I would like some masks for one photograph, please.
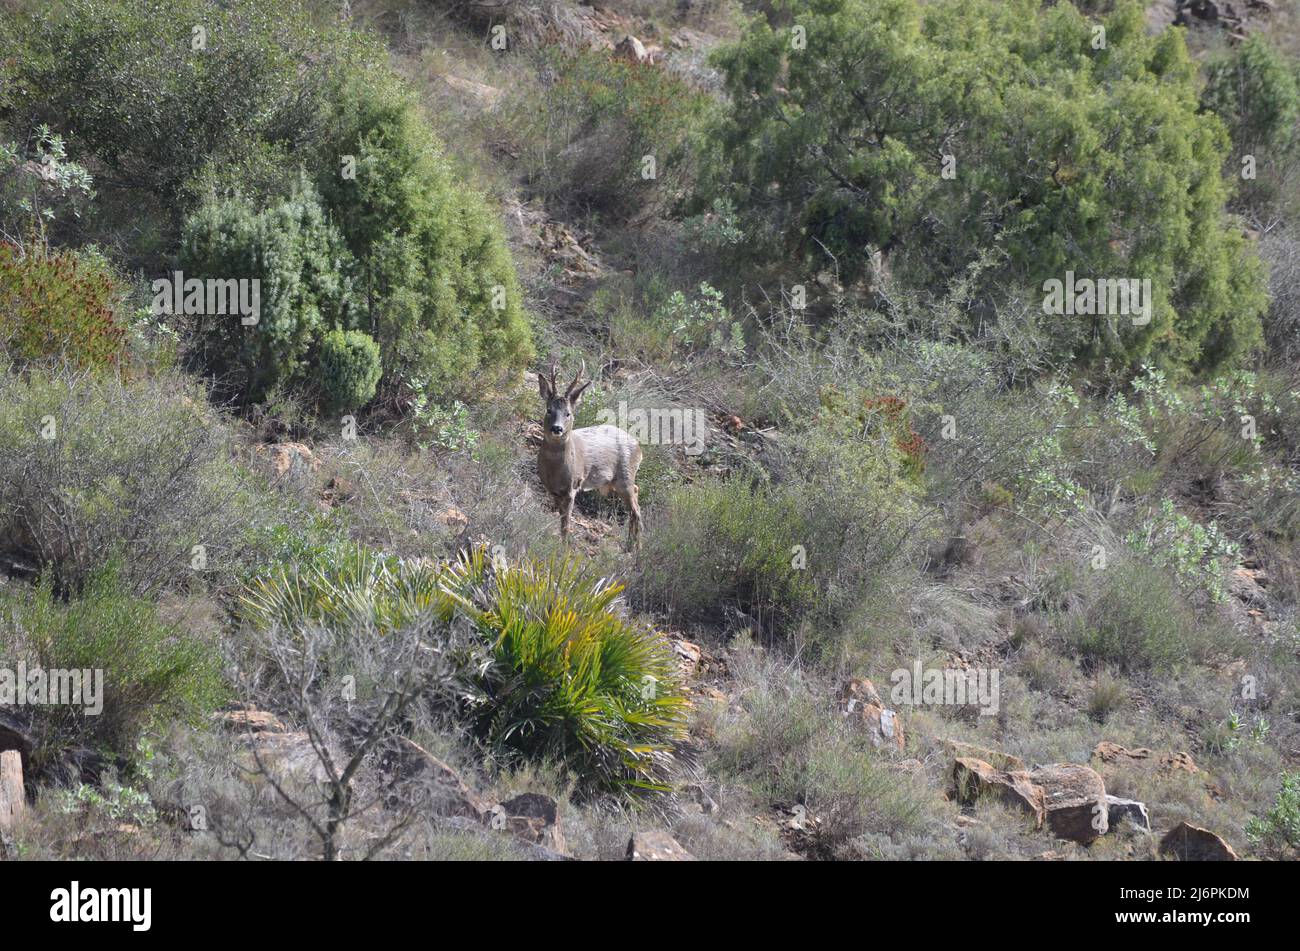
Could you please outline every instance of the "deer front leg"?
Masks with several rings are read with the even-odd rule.
[[[559,504],[561,515],[561,535],[564,542],[567,546],[569,536],[571,516],[572,511],[577,492],[575,490],[559,500]]]

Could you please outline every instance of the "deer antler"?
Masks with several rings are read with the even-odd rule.
[[[570,397],[577,386],[581,378],[585,372],[585,358],[581,362],[581,367],[580,369],[566,389],[566,399]]]
[[[551,393],[554,394],[557,392],[556,374],[557,369],[555,360],[552,359],[549,372],[549,382]]]

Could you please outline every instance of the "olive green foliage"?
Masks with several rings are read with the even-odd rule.
[[[1276,857],[1293,857],[1295,850],[1300,849],[1300,774],[1287,772],[1282,775],[1280,788],[1273,806],[1265,815],[1256,818],[1247,823],[1246,834],[1253,844],[1263,848]]]
[[[676,769],[676,745],[684,739],[686,706],[673,655],[659,633],[625,616],[620,603],[622,586],[594,574],[574,559],[494,566],[481,548],[449,564],[413,563],[352,547],[332,558],[284,568],[252,584],[244,596],[245,617],[260,627],[324,626],[337,634],[342,644],[362,631],[377,636],[427,617],[445,624],[469,622],[488,655],[488,662],[462,671],[469,686],[461,714],[472,733],[501,760],[557,761],[572,772],[584,791],[630,793],[664,791]]]
[[[1266,158],[1269,149],[1287,149],[1295,143],[1297,133],[1296,124],[1300,117],[1300,88],[1294,68],[1270,42],[1265,34],[1254,33],[1247,40],[1212,58],[1205,66],[1205,84],[1201,99],[1203,107],[1216,113],[1228,127],[1234,145],[1241,153],[1263,151],[1259,158]]]
[[[1205,84],[1201,97],[1202,108],[1219,116],[1230,131],[1233,148],[1227,171],[1238,182],[1237,201],[1247,213],[1257,213],[1262,221],[1279,213],[1289,217],[1294,213],[1295,182],[1300,174],[1300,157],[1297,153],[1297,123],[1300,119],[1300,80],[1297,76],[1297,64],[1289,61],[1263,34],[1255,33],[1243,42],[1209,59],[1204,70]]]
[[[327,408],[337,411],[360,408],[372,399],[382,371],[378,345],[372,338],[358,331],[335,331],[326,334],[321,343],[319,361],[321,373],[321,386],[325,392]]]
[[[345,250],[335,229],[327,221],[314,189],[303,181],[288,198],[258,213],[249,201],[233,198],[206,204],[186,222],[178,261],[186,279],[258,281],[258,311],[252,324],[239,314],[202,314],[196,329],[202,344],[202,361],[222,385],[256,401],[277,385],[302,383],[310,372],[313,349],[326,331],[348,326],[352,311],[352,286],[343,269]],[[163,289],[162,302],[171,301],[170,285]]]
[[[454,173],[410,92],[389,66],[385,50],[368,35],[302,4],[247,0],[216,6],[201,0],[164,5],[145,0],[67,0],[52,11],[24,10],[7,40],[18,48],[20,91],[0,121],[20,130],[46,123],[67,135],[72,152],[111,172],[101,178],[102,231],[120,233],[114,211],[128,210],[140,223],[128,236],[127,255],[147,271],[169,272],[178,229],[184,231],[180,256],[188,278],[261,278],[265,315],[254,330],[219,314],[205,316],[195,350],[211,372],[244,399],[259,400],[275,385],[300,386],[329,330],[362,330],[379,342],[385,385],[397,387],[419,377],[441,397],[470,394],[489,377],[523,365],[532,352],[519,284],[501,229],[485,200]]]
[[[1162,571],[1134,561],[1111,564],[1097,572],[1089,604],[1066,619],[1067,636],[1081,657],[1091,665],[1110,665],[1126,672],[1157,672],[1168,673],[1193,662],[1203,662],[1212,657],[1230,655],[1236,647],[1231,630],[1211,615],[1200,616],[1181,595],[1177,585]]]
[[[379,342],[386,378],[395,382],[423,381],[427,392],[440,396],[468,395],[484,385],[483,375],[522,365],[531,357],[531,341],[518,280],[500,227],[481,195],[457,179],[409,94],[390,73],[375,66],[336,88],[324,113],[315,169],[323,200],[351,253],[362,317],[359,325]],[[340,155],[355,159],[355,176],[342,174]]]
[[[63,0],[57,3],[24,5],[12,28],[12,41],[22,46],[10,114],[32,129],[42,120],[69,136],[74,154],[92,153],[116,181],[131,183],[133,193],[171,204],[204,164],[240,166],[266,142],[275,146],[286,161],[303,142],[323,90],[321,79],[364,47],[359,36],[317,24],[304,3],[243,0],[218,4],[198,0]]]
[[[718,53],[731,106],[708,138],[712,153],[698,200],[703,209],[722,199],[742,217],[751,240],[772,261],[793,253],[803,270],[833,268],[850,280],[868,274],[873,249],[885,250],[897,279],[921,288],[950,280],[988,250],[999,259],[982,273],[983,289],[1022,286],[1035,295],[1053,277],[1150,279],[1154,310],[1149,323],[1078,317],[1065,355],[1130,363],[1150,354],[1173,365],[1210,365],[1238,356],[1255,345],[1266,300],[1261,267],[1224,210],[1230,192],[1221,173],[1229,142],[1216,117],[1198,111],[1196,72],[1178,29],[1147,37],[1139,4],[1122,2],[1096,26],[1069,3],[1043,5],[1033,0],[958,0],[933,5],[910,0],[790,0],[774,4],[777,26],[756,18],[739,42]]]
[[[117,566],[110,563],[92,573],[82,593],[65,602],[54,595],[54,578],[47,574],[37,586],[14,586],[0,591],[0,665],[12,670],[22,660],[28,669],[102,671],[103,709],[88,716],[82,706],[57,705],[36,707],[31,726],[35,741],[32,756],[35,776],[46,775],[57,768],[60,753],[85,748],[113,759],[132,760],[141,734],[152,729],[164,730],[175,722],[197,722],[225,698],[219,651],[203,638],[161,620],[153,602],[134,596],[120,577]]]

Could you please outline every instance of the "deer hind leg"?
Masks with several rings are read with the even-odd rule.
[[[639,488],[633,483],[624,490],[620,491],[620,495],[630,509],[628,543],[631,548],[639,545],[641,518],[639,503]]]

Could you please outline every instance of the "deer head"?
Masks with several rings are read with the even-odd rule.
[[[585,359],[578,372],[561,395],[556,382],[556,367],[553,361],[548,374],[539,374],[539,390],[546,409],[542,425],[545,439],[549,442],[560,443],[567,441],[573,429],[574,413],[579,398],[591,382],[579,383],[585,371]]]

